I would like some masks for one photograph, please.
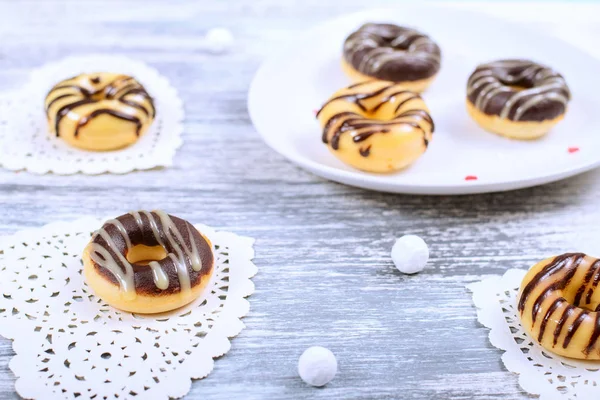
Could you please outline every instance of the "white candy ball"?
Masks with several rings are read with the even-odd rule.
[[[302,380],[309,385],[320,387],[325,385],[333,379],[337,372],[337,361],[333,353],[329,350],[320,346],[313,346],[304,351],[304,352],[299,359],[298,368],[298,372]]]
[[[233,34],[227,29],[223,28],[213,28],[208,31],[205,37],[206,43],[209,50],[213,52],[218,53],[224,52],[228,50],[233,46],[234,40]]]
[[[423,239],[415,235],[406,235],[396,240],[396,241],[392,248],[391,255],[393,261],[397,269],[401,272],[407,274],[412,274],[420,272],[424,269],[429,257],[429,250],[427,245]]]

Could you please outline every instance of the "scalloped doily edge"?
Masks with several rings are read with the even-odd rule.
[[[480,281],[469,284],[466,287],[472,294],[474,306],[476,307],[478,321],[486,328],[489,329],[488,335],[488,339],[491,345],[502,351],[501,359],[503,364],[508,371],[517,375],[518,382],[521,388],[526,392],[530,394],[540,396],[539,400],[551,400],[557,398],[550,393],[544,393],[539,386],[533,384],[538,377],[532,376],[527,366],[518,362],[511,362],[507,354],[511,351],[520,352],[519,346],[514,340],[507,323],[501,331],[495,330],[495,325],[490,321],[505,318],[497,301],[488,295],[495,292],[491,288],[497,289],[500,284],[504,281],[511,282],[516,279],[520,282],[527,272],[527,270],[517,269],[509,269],[502,275],[497,275],[488,277]]]
[[[150,170],[156,168],[164,168],[171,167],[176,153],[183,144],[183,138],[185,114],[184,104],[178,91],[165,76],[160,73],[157,69],[146,63],[128,57],[106,53],[86,53],[88,54],[74,55],[46,63],[33,69],[30,74],[26,83],[19,88],[0,92],[0,97],[5,96],[9,97],[34,92],[39,83],[44,81],[42,73],[44,69],[53,68],[71,60],[77,60],[81,58],[106,57],[124,60],[129,63],[142,67],[154,74],[156,79],[163,82],[165,88],[172,98],[172,102],[176,102],[176,114],[171,133],[174,137],[171,142],[172,146],[163,149],[159,157],[154,157],[151,162],[144,164],[139,164],[132,168],[122,168],[117,164],[105,163],[103,168],[97,164],[84,164],[75,169],[67,169],[63,170],[50,168],[40,164],[31,164],[26,161],[8,158],[4,160],[0,159],[0,167],[13,172],[24,171],[37,175],[53,174],[65,176],[78,174],[91,175],[99,175],[107,173],[121,175],[137,171]],[[0,141],[3,137],[0,133]]]
[[[508,324],[502,332],[497,332],[494,328],[494,324],[490,321],[500,318],[504,318],[500,307],[496,301],[489,296],[490,291],[485,289],[491,287],[497,288],[501,281],[510,279],[513,274],[517,274],[521,275],[521,279],[526,274],[527,270],[515,269],[509,269],[502,275],[497,275],[488,277],[480,281],[469,284],[466,287],[472,294],[474,306],[476,307],[477,317],[478,322],[488,329],[488,339],[491,345],[502,351],[501,359],[503,364],[508,371],[517,374],[518,383],[527,392],[538,396],[542,393],[527,383],[525,377],[527,373],[518,363],[512,363],[507,360],[506,354],[516,344],[512,338]]]
[[[231,339],[239,335],[247,326],[240,320],[250,312],[250,303],[246,298],[254,293],[255,287],[252,278],[258,273],[258,269],[253,260],[255,256],[254,244],[256,239],[250,237],[238,235],[232,232],[216,230],[203,224],[193,224],[209,231],[211,235],[220,234],[233,236],[238,240],[247,242],[244,248],[245,254],[240,255],[247,264],[245,268],[240,268],[243,275],[236,279],[235,291],[239,291],[240,297],[227,302],[218,321],[204,339],[211,341],[208,351],[200,356],[206,363],[207,367],[197,371],[194,375],[182,380],[171,387],[178,387],[178,391],[169,393],[168,398],[180,398],[186,395],[191,389],[192,381],[206,378],[214,369],[215,359],[222,357],[231,350]],[[70,221],[59,221],[51,222],[40,227],[27,228],[19,230],[13,234],[0,236],[0,249],[11,242],[19,241],[21,237],[30,239],[33,235],[41,234],[49,230],[63,230],[73,225],[84,224],[93,224],[97,226],[110,217],[102,219],[91,216],[86,216]],[[0,325],[0,335],[11,341],[14,355],[9,362],[9,368],[15,376],[15,389],[21,397],[28,398],[27,381],[19,375],[15,365],[18,364],[17,358],[26,356],[18,352],[17,340],[10,334],[2,330]],[[230,309],[237,309],[231,303],[236,302],[244,307],[238,307],[240,312],[231,312]],[[185,363],[191,363],[198,359],[188,359]],[[0,252],[0,260],[5,257]],[[153,395],[150,390],[146,395]],[[221,333],[220,337],[217,333]]]

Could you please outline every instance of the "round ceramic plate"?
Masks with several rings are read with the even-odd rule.
[[[600,99],[597,92],[600,88],[600,62],[574,46],[530,29],[476,13],[434,5],[428,6],[403,6],[397,9],[380,9],[357,13],[337,18],[309,31],[296,41],[289,43],[276,55],[265,62],[256,74],[249,91],[248,107],[253,123],[268,145],[296,164],[324,178],[354,186],[386,192],[421,194],[465,194],[509,190],[542,184],[572,176],[600,165]],[[423,95],[436,124],[436,130],[427,152],[407,169],[391,174],[375,174],[362,172],[344,164],[331,154],[321,140],[321,130],[314,112],[338,89],[351,84],[340,68],[342,45],[347,35],[365,22],[388,22],[415,27],[429,34],[440,45],[443,54],[441,71],[431,86]],[[465,108],[466,82],[473,69],[480,63],[502,58],[526,58],[550,65],[565,76],[573,95],[566,117],[544,138],[533,141],[510,140],[484,131],[468,116]]]

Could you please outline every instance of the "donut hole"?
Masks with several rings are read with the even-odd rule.
[[[100,92],[96,92],[98,93],[92,93],[90,96],[91,99],[95,101],[98,101],[105,100],[106,97],[104,93]]]
[[[139,264],[146,265],[153,261],[159,261],[167,257],[168,253],[165,248],[159,245],[155,246],[148,246],[141,244],[132,247],[128,252],[126,257],[129,262],[133,264]]]
[[[600,305],[600,303],[594,302],[589,303],[591,304],[585,304],[585,301],[583,301],[577,306],[580,308],[591,312],[595,312],[599,311]]]
[[[396,54],[400,53],[400,54],[409,52],[408,51],[408,47],[404,46],[400,47],[401,46],[396,45],[391,41],[388,42],[384,44],[384,46],[385,47],[392,49]]]
[[[511,89],[518,92],[518,91],[522,91],[528,89],[529,89],[529,87],[518,85],[508,85]]]
[[[596,311],[595,309],[591,307],[591,305],[582,304],[578,306],[580,308],[591,312],[595,312]]]
[[[366,108],[358,113],[365,118],[370,119],[373,124],[380,123],[385,123],[393,120],[398,117],[398,115],[402,113],[403,108],[398,109],[398,105],[415,96],[415,94],[409,93],[403,88],[399,93],[395,93],[388,97],[386,97],[386,101],[382,102],[381,97],[375,97],[362,100],[361,104]],[[410,106],[415,107],[419,104],[420,100],[414,99],[408,102]]]
[[[590,312],[595,312],[599,311],[600,305],[600,290],[593,290],[590,294],[589,290],[585,290],[583,293],[578,295],[579,288],[573,284],[573,287],[570,287],[562,291],[562,296],[568,303],[573,305],[581,309],[586,310]]]
[[[520,91],[528,89],[535,87],[535,83],[533,80],[517,76],[509,75],[501,75],[497,78],[503,85],[507,86],[516,91]]]

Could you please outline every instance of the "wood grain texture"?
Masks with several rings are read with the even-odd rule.
[[[466,284],[513,267],[526,268],[545,256],[570,250],[600,254],[595,244],[600,232],[600,213],[596,212],[600,190],[600,172],[591,172],[567,181],[521,191],[477,196],[441,197],[400,196],[369,192],[325,181],[295,167],[267,147],[251,125],[246,108],[246,94],[252,75],[265,55],[300,31],[333,16],[365,7],[364,0],[347,0],[343,2],[258,0],[161,2],[160,1],[88,1],[0,2],[0,89],[15,88],[24,83],[30,70],[46,62],[85,52],[110,52],[135,57],[156,67],[178,88],[186,106],[185,142],[172,168],[115,176],[41,176],[0,170],[0,234],[88,214],[102,216],[138,209],[160,208],[194,222],[200,222],[257,238],[255,261],[259,268],[245,331],[233,341],[231,351],[217,362],[209,378],[194,383],[189,398],[216,399],[528,399],[517,383],[517,377],[506,371],[500,360],[501,352],[489,344],[486,330],[478,322]],[[324,390],[307,387],[297,376],[296,361],[304,349],[310,345],[325,345],[337,355],[340,373]],[[432,257],[427,269],[417,276],[405,276],[396,271],[389,256],[395,237],[410,233],[420,235],[430,244]],[[202,51],[198,43],[203,34],[215,25],[230,28],[237,38],[235,51],[218,57]],[[14,378],[7,365],[13,353],[10,342],[0,338],[0,399],[15,399]],[[552,21],[544,11],[535,24],[547,27]],[[398,4],[394,1],[372,0],[368,4]],[[523,6],[533,18],[537,7]]]

